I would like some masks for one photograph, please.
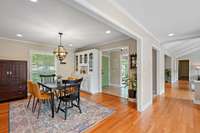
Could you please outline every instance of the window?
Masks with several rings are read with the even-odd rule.
[[[32,53],[31,60],[32,64],[31,65],[31,76],[33,81],[35,82],[40,81],[40,75],[43,74],[54,74],[56,73],[55,58],[53,54],[48,54],[36,53]]]

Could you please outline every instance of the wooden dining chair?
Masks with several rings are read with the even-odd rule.
[[[41,83],[45,84],[48,83],[56,83],[55,79],[56,75],[57,74],[48,74],[46,75],[40,75]],[[54,91],[54,94],[57,98],[58,100],[59,92],[55,91]],[[44,87],[43,90],[43,91],[47,92],[48,90],[47,91]]]
[[[36,98],[37,99],[35,104],[34,111],[34,113],[38,103],[39,105],[38,110],[38,114],[37,118],[39,118],[41,107],[42,102],[44,101],[49,102],[50,100],[50,95],[47,93],[41,92],[39,85],[36,83],[34,83],[33,86],[34,89],[33,94]]]
[[[56,74],[51,74],[47,75],[40,75],[41,83],[55,83],[55,80]]]
[[[35,101],[35,97],[33,93],[34,93],[33,90],[34,92],[33,83],[34,85],[33,81],[29,80],[27,83],[28,91],[29,95],[28,100],[29,98],[27,105],[27,109],[29,107],[31,100],[33,97],[32,110],[33,111]]]
[[[65,113],[65,121],[67,117],[67,111],[69,108],[76,107],[78,108],[80,113],[83,111],[81,111],[80,102],[80,89],[81,83],[83,79],[82,77],[81,79],[75,80],[65,80],[64,83],[65,83],[67,87],[66,86],[66,90],[70,88],[71,90],[73,87],[73,91],[70,91],[72,92],[66,94],[63,96],[59,97],[59,104],[56,112],[58,113],[59,111],[60,110]],[[64,108],[63,108],[60,106],[61,104],[62,101],[64,104]],[[74,103],[75,102],[77,103]]]

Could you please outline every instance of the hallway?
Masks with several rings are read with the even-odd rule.
[[[82,97],[83,96],[98,103],[113,109],[116,111],[114,114],[98,124],[88,131],[91,132],[99,133],[104,132],[109,132],[124,133],[122,132],[131,133],[189,133],[199,133],[200,129],[200,106],[192,104],[192,93],[188,87],[188,82],[184,81],[179,81],[179,83],[174,84],[171,89],[170,87],[166,88],[166,93],[161,96],[155,97],[154,100],[153,105],[144,112],[140,113],[136,111],[136,105],[114,96],[103,94],[91,95],[82,93]]]

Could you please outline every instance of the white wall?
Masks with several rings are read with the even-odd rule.
[[[114,1],[106,1],[102,2],[101,0],[75,0],[71,3],[76,5],[76,7],[80,6],[80,9],[84,10],[91,15],[95,16],[95,17],[104,21],[110,25],[111,25],[122,32],[136,39],[137,39],[138,46],[137,44],[138,64],[138,77],[137,104],[138,102],[137,107],[139,111],[143,111],[144,110],[152,104],[152,47],[158,48],[156,49],[159,50],[159,61],[160,67],[158,67],[158,69],[159,87],[162,91],[164,88],[164,70],[163,73],[164,67],[164,55],[159,43],[148,31],[143,28],[130,16],[114,3]]]
[[[30,53],[31,51],[48,52],[52,52],[54,48],[50,47],[46,47],[41,44],[33,44],[26,42],[12,40],[0,39],[0,59],[13,60],[24,60],[28,62],[28,65],[30,62]],[[57,74],[64,76],[69,76],[74,70],[74,51],[69,49],[68,50],[68,54],[66,59],[65,60],[67,64],[61,65],[58,61],[57,66]],[[30,72],[29,65],[28,66],[28,76],[30,79]]]
[[[171,69],[171,58],[170,57],[165,55],[165,69]]]

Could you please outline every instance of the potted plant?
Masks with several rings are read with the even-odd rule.
[[[170,83],[171,81],[171,70],[169,69],[165,69],[165,81],[166,83]]]
[[[135,74],[132,73],[132,74],[129,78],[128,75],[124,78],[122,83],[124,86],[125,87],[129,88],[128,89],[128,94],[129,98],[136,98],[137,84],[137,80]]]
[[[129,87],[128,91],[129,97],[130,98],[136,98],[137,82],[137,81],[135,77],[136,76],[131,76],[128,81]]]

